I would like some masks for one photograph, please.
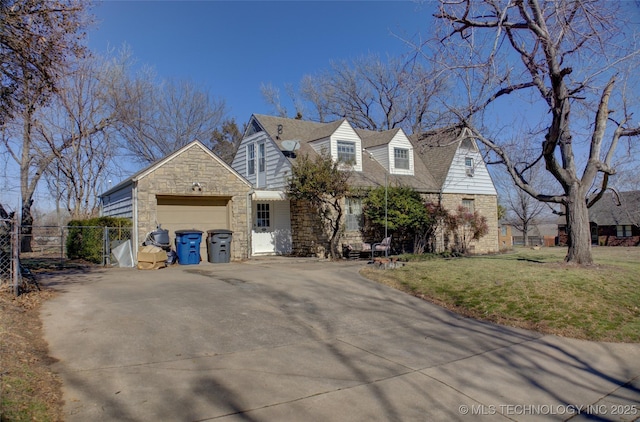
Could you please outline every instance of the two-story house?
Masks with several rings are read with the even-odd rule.
[[[306,254],[324,250],[326,238],[308,224],[309,211],[300,205],[288,200],[285,193],[292,166],[298,156],[305,154],[312,156],[326,152],[334,159],[348,164],[354,172],[350,182],[354,187],[371,188],[382,186],[407,186],[416,190],[431,201],[442,203],[446,208],[454,210],[460,205],[479,212],[486,217],[493,233],[497,233],[497,194],[474,139],[470,138],[462,129],[450,129],[429,132],[409,138],[401,129],[378,132],[356,129],[345,119],[329,123],[322,123],[261,115],[252,115],[242,141],[232,163],[232,168],[249,181],[253,186],[251,210],[252,216],[250,239],[252,255],[269,254]],[[362,204],[361,198],[347,198],[344,238],[349,241],[359,241]],[[477,253],[498,251],[497,234],[487,236],[473,245]]]

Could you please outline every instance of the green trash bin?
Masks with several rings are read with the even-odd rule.
[[[225,229],[216,229],[207,231],[207,240],[208,262],[213,263],[229,263],[230,259],[232,236],[233,232]]]

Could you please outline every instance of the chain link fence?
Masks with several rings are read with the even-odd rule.
[[[118,251],[118,247],[125,244],[129,241],[128,250],[132,250],[132,227],[72,226],[22,226],[20,231],[21,259],[26,265],[47,266],[63,265],[70,260],[80,260],[101,265],[109,265],[117,263],[112,253]]]
[[[19,226],[15,220],[0,219],[0,288],[4,289],[11,288],[18,296],[22,280],[31,280],[39,290],[38,284],[31,270],[35,269],[39,270],[65,266],[68,261],[75,260],[103,265],[116,265],[133,267],[132,227],[64,226]]]
[[[14,257],[15,247],[14,249],[15,230],[14,221],[7,219],[0,219],[0,287],[13,286],[15,281],[14,276]]]

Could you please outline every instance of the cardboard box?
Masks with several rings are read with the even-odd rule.
[[[163,249],[155,246],[150,245],[148,246],[143,246],[139,248],[137,260],[138,261],[137,268],[143,270],[149,270],[162,268],[166,266],[167,254]]]

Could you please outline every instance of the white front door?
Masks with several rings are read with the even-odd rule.
[[[253,209],[252,248],[252,254],[286,254],[291,252],[291,237],[289,203],[288,201],[270,201],[266,202],[253,202]]]
[[[252,244],[253,254],[270,253],[275,252],[274,246],[271,240],[272,236],[271,215],[271,203],[266,202],[255,203],[253,227]]]

